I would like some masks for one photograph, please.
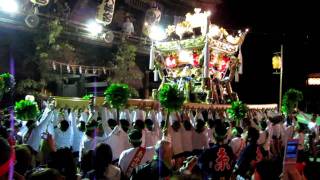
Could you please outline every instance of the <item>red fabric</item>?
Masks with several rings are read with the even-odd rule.
[[[303,172],[305,167],[305,163],[296,163],[296,168],[299,172]]]
[[[10,157],[7,162],[6,162],[0,166],[0,177],[7,173],[10,169],[11,168],[9,167],[14,165],[15,157],[15,152],[13,148],[11,148],[10,153]]]

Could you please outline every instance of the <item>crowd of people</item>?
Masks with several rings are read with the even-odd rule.
[[[54,180],[63,179],[71,180],[76,179],[105,180],[136,179],[210,179],[214,180],[241,179],[313,179],[320,179],[319,173],[314,170],[319,167],[320,156],[318,151],[319,137],[319,128],[315,123],[315,116],[311,117],[309,126],[298,123],[294,113],[286,118],[273,112],[251,111],[239,124],[229,119],[224,111],[193,111],[187,112],[185,111],[170,113],[168,125],[165,120],[166,113],[162,111],[123,110],[117,119],[116,111],[104,107],[100,107],[93,110],[56,109],[49,106],[43,110],[42,114],[37,120],[24,122],[17,120],[1,120],[0,149],[0,179]],[[299,144],[297,162],[293,165],[283,166],[287,139],[298,139]]]

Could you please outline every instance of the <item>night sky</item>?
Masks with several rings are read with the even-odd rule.
[[[263,103],[278,102],[279,93],[279,75],[272,75],[272,59],[273,53],[280,51],[280,45],[283,44],[284,48],[284,73],[283,86],[284,92],[289,88],[296,88],[302,90],[304,93],[306,101],[301,104],[303,109],[307,106],[308,110],[319,112],[319,88],[313,87],[307,87],[305,82],[307,74],[312,73],[320,72],[320,60],[317,53],[319,36],[317,31],[316,22],[318,22],[319,10],[317,10],[314,2],[306,1],[257,0],[227,0],[215,7],[213,21],[229,29],[250,28],[250,32],[247,36],[242,47],[242,51],[244,60],[244,73],[240,78],[240,83],[235,84],[234,86],[241,99],[249,103]]]
[[[318,56],[318,40],[320,39],[317,31],[319,12],[320,12],[314,2],[306,0],[302,1],[262,0],[222,0],[222,3],[216,6],[212,11],[213,12],[212,21],[213,22],[226,28],[235,30],[249,28],[250,32],[247,36],[242,46],[242,50],[244,65],[244,74],[240,76],[240,82],[233,85],[235,91],[238,92],[240,99],[247,103],[277,103],[279,91],[279,75],[272,74],[272,59],[273,53],[280,51],[280,45],[284,44],[284,77],[283,88],[284,92],[289,88],[295,88],[304,91],[305,100],[301,105],[301,109],[307,108],[308,111],[315,111],[320,112],[320,89],[317,87],[307,87],[305,82],[308,73],[320,73],[320,60]],[[5,50],[0,48],[0,57],[4,57]],[[0,41],[3,34],[0,30]]]

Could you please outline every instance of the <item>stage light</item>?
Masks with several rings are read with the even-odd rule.
[[[96,36],[100,33],[101,33],[103,29],[102,25],[101,25],[94,21],[90,21],[86,26],[87,31],[89,31],[91,35]]]
[[[16,1],[14,0],[0,0],[0,10],[1,10],[8,13],[16,13],[18,10],[18,5]]]
[[[152,40],[159,41],[164,40],[166,38],[166,34],[163,28],[159,26],[154,25],[153,27],[152,25],[149,36]]]

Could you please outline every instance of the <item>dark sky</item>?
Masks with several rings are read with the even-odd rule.
[[[314,102],[319,100],[319,88],[314,88],[306,87],[305,79],[308,73],[320,72],[320,61],[317,52],[319,36],[316,28],[318,20],[319,12],[316,8],[315,3],[310,1],[294,1],[272,0],[225,0],[223,3],[217,6],[214,13],[213,21],[227,28],[233,29],[246,28],[250,28],[250,32],[245,40],[242,49],[244,61],[244,73],[240,79],[240,83],[234,84],[241,99],[249,103],[269,103],[278,101],[279,83],[279,75],[272,75],[272,57],[274,52],[280,51],[280,45],[283,44],[284,48],[284,78],[283,87],[284,91],[290,88],[296,88],[304,91],[306,102],[310,100]]]

